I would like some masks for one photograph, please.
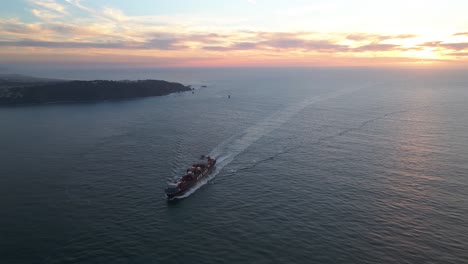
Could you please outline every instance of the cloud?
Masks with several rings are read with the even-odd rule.
[[[186,46],[178,44],[179,40],[175,39],[151,39],[144,42],[123,41],[105,42],[88,42],[66,41],[45,41],[29,39],[23,39],[25,40],[13,41],[0,41],[0,46],[7,47],[29,47],[52,48],[75,49],[91,48],[98,49],[116,49],[139,50],[153,49],[164,50],[177,50],[189,48]]]
[[[124,12],[120,10],[107,7],[105,8],[104,8],[102,12],[102,16],[116,22],[122,23],[126,22],[130,20],[130,18],[123,13]]]
[[[122,39],[121,35],[117,33],[110,33],[99,26],[93,25],[76,25],[69,23],[58,22],[36,23],[24,23],[14,19],[0,19],[0,40],[12,39],[20,40],[25,37],[29,39],[33,37],[37,40],[48,38],[49,39],[60,39],[62,40],[67,38],[82,39],[92,37],[96,37],[110,39]]]
[[[7,47],[7,46],[22,47],[32,47],[55,48],[67,48],[65,49],[74,48],[94,48],[117,49],[123,49],[142,48],[142,45],[137,43],[113,42],[103,43],[81,42],[77,42],[69,41],[65,42],[55,41],[45,41],[33,40],[25,39],[27,40],[13,41],[0,41],[0,46]]]
[[[388,40],[403,39],[408,39],[417,37],[419,35],[412,34],[388,35],[370,34],[366,33],[354,33],[346,36],[346,39],[356,41],[365,41],[376,42],[380,42]]]
[[[186,38],[192,41],[201,42],[218,42],[223,41],[231,36],[228,34],[208,33],[192,33]]]
[[[424,43],[419,45],[419,46],[428,47],[439,47],[441,45],[442,41],[432,41],[430,42],[424,42]]]
[[[6,33],[23,34],[30,34],[37,33],[38,31],[38,27],[32,24],[25,24],[13,19],[9,19],[7,20],[0,20],[0,35],[5,35]]]
[[[47,21],[52,21],[69,14],[65,6],[52,0],[29,0],[29,3],[35,7],[30,12],[36,17],[42,20]]]
[[[165,38],[161,39],[155,38],[147,41],[140,47],[143,48],[149,49],[170,50],[177,50],[186,49],[189,47],[188,46],[180,44],[181,39],[173,38]]]
[[[449,43],[445,43],[441,41],[435,41],[431,42],[426,42],[422,44],[419,45],[423,47],[442,48],[448,50],[455,50],[459,51],[463,50],[468,49],[468,42]]]
[[[388,44],[368,44],[370,45],[365,45],[357,47],[358,48],[353,48],[352,51],[359,52],[376,52],[389,51],[396,50],[400,48],[400,45]]]
[[[50,24],[43,26],[43,29],[54,33],[55,34],[68,35],[89,36],[102,35],[106,35],[101,32],[96,31],[89,28],[75,25],[59,23],[52,23],[54,24]]]
[[[5,66],[24,65],[36,67],[67,68],[84,68],[88,69],[93,68],[122,68],[120,67],[127,68],[131,65],[138,65],[143,67],[191,65],[196,66],[206,62],[212,62],[214,58],[206,56],[190,56],[178,57],[168,56],[164,54],[153,54],[150,56],[146,55],[124,54],[115,54],[111,57],[106,54],[91,53],[82,53],[68,52],[70,53],[65,53],[60,56],[52,56],[56,53],[41,53],[37,54],[33,53],[29,53],[27,58],[17,56],[20,54],[11,54],[6,56],[2,56],[2,60],[0,63],[0,68],[4,64]]]
[[[65,0],[67,3],[79,9],[89,12],[95,12],[92,9],[87,7],[82,4],[80,0]]]
[[[45,10],[32,9],[34,10],[30,11],[34,14],[33,15],[43,20],[50,21],[51,21],[61,16],[61,15],[56,13]]]
[[[468,52],[452,52],[454,53],[449,53],[446,55],[461,57],[468,57]]]
[[[161,32],[152,32],[147,34],[143,40],[139,41],[115,38],[114,40],[105,42],[99,41],[90,42],[88,41],[45,41],[30,39],[14,41],[6,41],[0,42],[1,46],[39,47],[50,48],[86,48],[109,49],[122,49],[145,50],[149,49],[158,50],[179,50],[196,49],[200,46],[202,50],[211,51],[274,51],[279,52],[283,50],[294,50],[307,52],[326,53],[374,52],[398,50],[402,49],[401,45],[379,43],[364,45],[353,48],[347,45],[340,44],[331,40],[321,39],[306,39],[312,34],[307,32],[293,32],[289,33],[281,32],[249,32],[245,35],[246,32],[233,32],[229,34],[204,33],[181,34]],[[70,25],[56,24],[58,25],[48,25],[47,30],[62,34],[68,34],[72,32],[79,34],[93,34],[93,32],[82,32],[81,28]],[[27,30],[20,27],[17,29]]]
[[[358,33],[344,35],[339,33],[325,34],[318,32],[278,32],[234,30],[229,32],[219,33],[202,31],[196,32],[187,27],[181,26],[178,32],[173,29],[178,27],[161,25],[159,17],[130,17],[120,10],[109,7],[98,10],[92,9],[82,4],[81,0],[63,0],[68,4],[67,8],[55,1],[49,0],[33,1],[34,6],[42,8],[37,14],[43,21],[32,27],[20,23],[0,24],[0,33],[5,32],[23,34],[21,38],[11,41],[2,41],[1,46],[10,46],[17,45],[21,47],[86,48],[108,49],[175,50],[224,51],[252,51],[279,52],[283,50],[322,53],[343,53],[369,51],[390,51],[398,46],[373,42],[394,39],[412,38],[416,35],[385,35]],[[359,42],[372,40],[372,45],[366,45],[356,48],[352,48],[347,44],[340,43],[338,39],[343,39],[343,35],[347,39]],[[85,11],[88,16],[72,19],[63,18],[58,15],[77,10]],[[33,35],[40,36],[33,39]]]
[[[349,46],[333,43],[327,40],[309,40],[297,38],[275,38],[261,43],[262,45],[267,46],[272,48],[285,49],[300,49],[309,51],[326,52],[345,52],[349,50]]]
[[[214,51],[229,51],[236,50],[238,49],[234,49],[230,47],[222,46],[206,46],[202,47],[203,50]]]
[[[256,49],[258,47],[258,43],[252,42],[239,42],[234,44],[230,47],[240,50],[249,50]]]
[[[456,50],[458,51],[468,49],[468,43],[464,42],[466,43],[444,43],[439,45],[443,47],[443,48],[448,49]]]
[[[277,57],[283,59],[288,56],[297,60],[314,57],[327,58],[346,58],[371,57],[378,54],[379,58],[389,56],[410,56],[424,50],[432,54],[452,56],[465,56],[463,51],[468,49],[468,43],[452,41],[447,39],[440,41],[436,39],[419,44],[413,42],[429,40],[415,34],[381,34],[361,32],[331,32],[305,31],[285,32],[246,30],[238,26],[238,21],[227,22],[223,18],[221,22],[208,17],[156,16],[133,16],[113,7],[92,8],[85,5],[85,1],[77,0],[27,0],[30,4],[30,10],[36,17],[34,22],[27,22],[16,19],[0,19],[0,46],[5,48],[0,53],[0,57],[13,50],[28,52],[65,54],[74,52],[79,53],[93,52],[111,54],[127,54],[152,56],[159,53],[175,56],[198,56],[205,55],[214,58],[227,58],[231,51],[233,60],[242,55],[247,60],[255,56]],[[307,9],[289,10],[291,12],[316,12],[334,7],[310,5]],[[468,32],[461,32],[451,35],[452,39],[458,39],[452,36],[468,36]]]
[[[56,2],[57,1],[49,0],[30,0],[29,2],[32,4],[47,10],[58,13],[63,14],[68,14],[68,13],[65,6]]]

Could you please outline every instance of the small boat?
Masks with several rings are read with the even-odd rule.
[[[174,182],[169,184],[165,191],[166,196],[169,200],[176,199],[183,195],[195,186],[199,182],[203,179],[206,178],[214,171],[216,163],[216,159],[212,158],[209,155],[206,162],[196,163],[190,168],[186,169],[186,174],[179,179]]]

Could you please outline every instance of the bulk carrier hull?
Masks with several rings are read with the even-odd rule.
[[[166,188],[165,192],[167,199],[171,200],[176,199],[182,196],[195,187],[198,183],[204,179],[208,178],[208,176],[212,174],[215,169],[216,159],[211,159],[213,158],[207,157],[208,161],[205,163],[197,163],[192,166],[192,168],[187,169],[187,174],[183,176],[174,183],[169,184],[168,188]]]

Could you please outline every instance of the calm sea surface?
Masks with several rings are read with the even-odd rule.
[[[87,79],[164,79],[193,85],[197,91],[166,96],[124,101],[13,107],[0,107],[0,263],[370,263],[468,263],[468,76],[463,72],[447,71],[298,68],[294,69],[193,69],[109,71],[53,72],[42,76]],[[211,154],[219,159],[216,173],[186,198],[169,204],[163,195],[165,186],[199,158],[200,154]]]

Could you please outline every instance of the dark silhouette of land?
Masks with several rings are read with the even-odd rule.
[[[190,91],[191,88],[178,83],[156,80],[120,81],[108,81],[104,80],[88,81],[70,81],[36,78],[36,80],[26,78],[20,79],[11,79],[0,78],[0,105],[33,104],[60,102],[100,101],[105,100],[118,100],[142,97],[159,96],[165,95],[177,92]]]

